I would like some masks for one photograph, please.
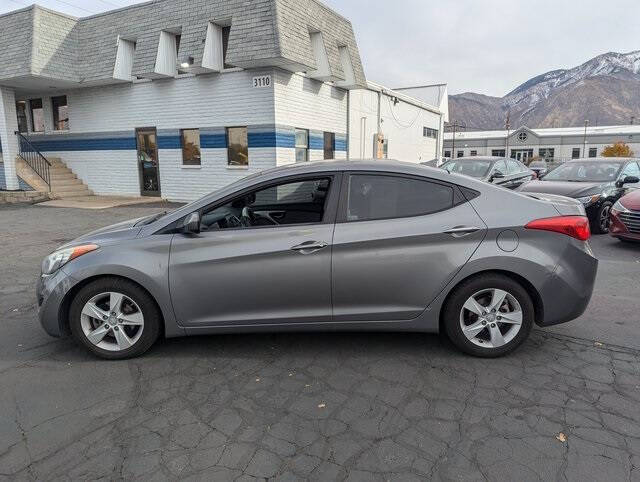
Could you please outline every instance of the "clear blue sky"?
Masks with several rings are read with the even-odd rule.
[[[435,82],[448,82],[451,94],[468,91],[501,96],[535,75],[559,68],[570,68],[606,51],[626,52],[640,49],[638,27],[640,20],[640,0],[527,0],[443,0],[439,2],[420,0],[324,0],[327,4],[351,20],[355,29],[367,77],[371,80],[393,87],[417,85]],[[36,0],[41,5],[76,16],[85,16],[89,14],[137,3],[143,0]],[[32,0],[0,0],[0,13],[30,5]]]

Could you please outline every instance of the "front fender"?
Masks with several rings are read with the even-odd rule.
[[[96,251],[80,257],[65,266],[65,272],[75,281],[74,286],[93,278],[105,276],[118,276],[132,280],[147,290],[157,303],[163,315],[166,337],[183,336],[185,331],[177,325],[170,297],[168,278],[168,267],[171,239],[173,235],[157,235],[148,237],[129,240],[110,246],[105,246]]]

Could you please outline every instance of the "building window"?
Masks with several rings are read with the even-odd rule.
[[[67,103],[67,96],[59,96],[57,97],[52,97],[51,100],[52,104],[53,118],[54,130],[68,130],[69,128],[68,108]]]
[[[423,137],[434,138],[432,139],[437,139],[438,130],[426,127],[423,127]]]
[[[495,149],[493,150],[491,155],[495,157],[505,157],[506,153],[505,149]]]
[[[477,150],[471,150],[470,152],[470,156],[474,156],[473,157],[477,156]]]
[[[580,158],[580,148],[573,148],[572,151],[572,159],[575,159]]]
[[[295,162],[304,162],[308,161],[308,149],[309,131],[304,129],[295,129]]]
[[[32,132],[44,132],[45,128],[43,106],[42,99],[30,99],[31,124]]]
[[[17,101],[16,104],[16,110],[18,127],[18,131],[22,133],[28,132],[28,127],[26,107],[26,101]]]
[[[201,165],[201,160],[200,137],[199,129],[183,129],[181,132],[181,140],[183,161],[183,165]]]
[[[518,134],[518,139],[520,142],[524,142],[527,140],[528,136],[528,134],[524,131],[523,131]]]
[[[451,151],[449,150],[445,150],[444,153],[444,157],[447,158],[451,158]]]
[[[464,156],[464,151],[457,151],[457,157],[460,158]]]
[[[231,26],[226,26],[226,27],[222,27],[222,34],[223,52],[223,56],[224,68],[233,68],[234,66],[230,64],[227,63],[227,56],[228,46]]]
[[[555,154],[555,149],[553,148],[540,148],[539,151],[539,157],[540,157],[546,160],[553,159]]]
[[[335,133],[328,132],[324,132],[324,159],[335,159]]]
[[[234,127],[227,129],[228,161],[228,165],[233,166],[248,166],[248,134],[247,127]]]
[[[597,148],[589,148],[589,154],[588,154],[590,158],[594,158],[597,157]]]

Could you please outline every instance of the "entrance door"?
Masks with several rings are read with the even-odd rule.
[[[141,195],[146,196],[160,196],[160,184],[158,158],[157,139],[156,128],[140,128],[136,129],[137,151],[137,155],[140,181]]]

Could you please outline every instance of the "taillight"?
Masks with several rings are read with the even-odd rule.
[[[527,229],[532,229],[550,231],[567,235],[582,241],[587,241],[591,236],[588,218],[584,216],[557,216],[559,217],[546,218],[535,220],[528,223],[525,227]]]

